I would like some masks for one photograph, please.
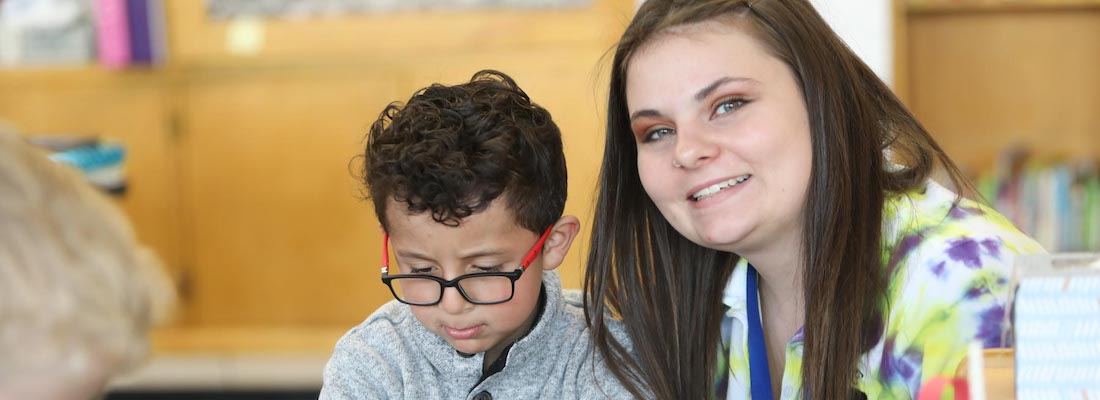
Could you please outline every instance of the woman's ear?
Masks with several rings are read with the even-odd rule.
[[[580,229],[580,222],[575,216],[567,215],[557,221],[551,229],[551,231],[545,243],[541,254],[542,264],[542,269],[548,271],[557,268],[564,260],[570,248]]]

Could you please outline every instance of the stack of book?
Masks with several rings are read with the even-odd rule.
[[[1030,160],[1025,151],[1010,151],[1002,154],[994,171],[979,179],[979,189],[982,195],[992,206],[1011,220],[1020,229],[1034,238],[1048,250],[1054,252],[1077,251],[1100,251],[1100,176],[1096,162],[1080,160],[1073,162]]]
[[[112,195],[124,195],[127,188],[124,168],[126,156],[125,147],[120,143],[100,140],[98,137],[90,135],[40,135],[27,138],[28,142],[50,152],[48,157],[53,161],[70,166],[78,170],[88,182]]]
[[[110,69],[118,69],[134,66],[148,66],[162,63],[166,57],[166,44],[164,5],[163,0],[95,0],[94,7],[97,35],[97,52],[100,64]]]

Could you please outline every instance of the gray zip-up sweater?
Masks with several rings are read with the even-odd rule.
[[[325,368],[321,399],[470,399],[475,400],[510,399],[630,399],[630,395],[606,368],[589,337],[578,291],[563,292],[558,274],[554,270],[543,273],[543,286],[546,299],[542,314],[527,335],[514,343],[508,352],[504,368],[480,382],[484,353],[468,356],[461,355],[444,340],[426,329],[416,320],[408,306],[394,300],[382,306],[363,323],[350,331],[337,343],[332,357]],[[612,334],[622,343],[629,345],[626,333],[617,321],[609,321]]]

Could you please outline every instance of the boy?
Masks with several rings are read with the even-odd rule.
[[[0,322],[0,400],[82,400],[99,397],[111,378],[136,366],[147,356],[149,328],[167,318],[175,301],[174,289],[155,255],[137,241],[128,220],[106,197],[86,182],[76,170],[54,163],[15,133],[0,126]]]
[[[395,297],[340,340],[325,370],[321,399],[497,399],[630,398],[595,353],[589,339],[582,308],[575,302],[565,302],[559,276],[552,270],[561,264],[579,229],[579,219],[563,214],[568,179],[559,131],[546,110],[532,102],[510,77],[493,70],[476,73],[469,83],[455,86],[434,85],[416,92],[404,107],[391,103],[371,127],[365,152],[365,182],[397,264],[390,266],[386,239],[381,243],[384,255],[382,279]],[[619,341],[626,341],[625,332],[612,320]]]

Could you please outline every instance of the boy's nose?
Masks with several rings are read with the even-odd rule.
[[[442,297],[439,306],[446,312],[452,314],[460,314],[472,307],[472,304],[467,301],[461,294],[457,288],[453,287],[449,287],[444,289]]]

